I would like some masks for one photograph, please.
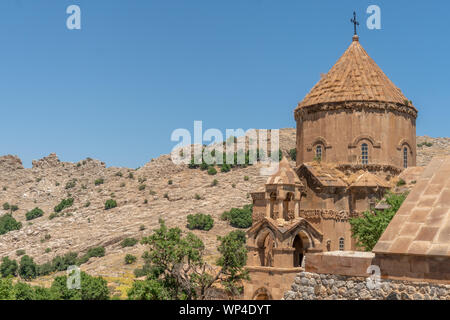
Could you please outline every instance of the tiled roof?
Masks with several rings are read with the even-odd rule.
[[[279,168],[277,172],[268,178],[266,184],[274,184],[295,185],[303,185],[298,177],[296,173],[292,168],[287,160],[283,157],[279,164]]]
[[[388,102],[404,104],[408,100],[402,93],[400,89],[396,87],[377,65],[369,56],[361,45],[357,36],[355,36],[352,43],[342,56],[326,75],[317,83],[299,104],[298,108],[324,103],[359,101],[367,101]]]
[[[385,182],[384,181],[373,174],[369,172],[366,172],[362,174],[349,186],[352,187],[374,187],[389,188],[390,186]]]
[[[347,187],[347,184],[343,180],[339,178],[339,172],[335,169],[325,167],[321,165],[317,167],[313,165],[304,163],[302,167],[306,168],[317,180],[322,186],[327,187]]]
[[[450,156],[444,157],[437,157],[432,160],[418,180],[415,186],[405,201],[388,226],[373,250],[373,252],[383,254],[402,254],[436,256],[441,256],[450,257]]]

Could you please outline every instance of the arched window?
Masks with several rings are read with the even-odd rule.
[[[321,145],[317,145],[316,148],[316,159],[318,160],[322,160],[322,147]]]
[[[408,166],[408,148],[406,147],[404,147],[403,152],[403,164],[404,168],[407,168]]]
[[[368,156],[368,145],[365,143],[364,142],[361,146],[361,157],[362,163],[363,165],[367,165],[369,163]]]
[[[340,238],[339,241],[339,249],[340,251],[344,251],[345,245],[344,238]]]

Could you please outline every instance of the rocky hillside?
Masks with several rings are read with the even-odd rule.
[[[443,155],[450,155],[450,138],[433,138],[426,136],[417,136],[417,166],[424,166],[430,162],[433,157]]]
[[[224,235],[233,229],[226,222],[220,221],[219,217],[222,212],[233,207],[241,207],[251,201],[248,193],[262,186],[266,178],[259,175],[260,165],[248,166],[212,176],[198,169],[190,169],[184,165],[173,165],[169,155],[163,155],[138,169],[108,167],[98,160],[86,159],[77,163],[61,162],[54,153],[33,163],[31,168],[25,170],[19,158],[11,155],[0,157],[0,206],[6,202],[19,208],[12,215],[24,225],[21,229],[0,236],[0,257],[6,256],[20,260],[15,251],[22,249],[39,263],[49,262],[55,255],[61,255],[69,251],[84,253],[91,247],[102,246],[106,247],[106,257],[90,259],[82,268],[89,273],[105,276],[111,281],[125,275],[132,278],[132,271],[138,264],[126,266],[123,261],[125,254],[130,253],[140,256],[145,249],[141,244],[124,250],[119,243],[126,237],[140,238],[150,233],[158,224],[158,219],[163,218],[169,226],[177,226],[186,231],[186,215],[199,212],[213,215],[215,222],[213,229],[207,232],[196,231],[206,244],[207,252],[213,258],[216,253],[217,235]],[[450,138],[436,139],[418,136],[418,143],[431,142],[418,149],[420,165],[425,165],[434,154],[450,154]],[[281,149],[285,152],[295,147],[295,129],[281,129],[280,134]],[[58,217],[48,219],[61,199],[74,198],[74,205],[64,210]],[[37,206],[46,213],[42,217],[29,221],[25,220],[25,213]],[[107,199],[116,199],[118,207],[108,210],[103,209]],[[0,207],[0,216],[8,212]],[[212,184],[216,178],[217,184]]]

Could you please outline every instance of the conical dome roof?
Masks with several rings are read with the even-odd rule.
[[[273,184],[294,185],[303,185],[293,168],[290,165],[288,161],[285,157],[283,157],[279,164],[279,166],[278,171],[268,178],[266,184]]]
[[[298,105],[297,109],[318,104],[327,103],[356,101],[387,102],[413,106],[408,103],[408,99],[404,96],[400,89],[396,87],[377,65],[369,56],[359,42],[358,36],[354,36],[353,41],[349,47],[342,56],[326,75],[318,82]]]

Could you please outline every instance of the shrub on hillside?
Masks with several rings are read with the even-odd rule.
[[[100,246],[101,247],[95,247],[88,250],[87,255],[89,257],[103,257],[105,254],[105,248]]]
[[[117,203],[114,199],[110,199],[105,202],[105,210],[107,210],[117,207]]]
[[[0,273],[2,277],[15,276],[17,275],[18,265],[16,261],[14,260],[9,259],[9,257],[4,257],[0,266]]]
[[[221,167],[221,172],[225,173],[230,171],[231,170],[231,166],[229,164],[225,164],[225,162]]]
[[[7,232],[21,229],[22,225],[22,223],[17,221],[13,218],[11,214],[6,214],[0,217],[0,235],[6,234]]]
[[[69,198],[67,199],[63,199],[58,205],[54,207],[54,212],[58,213],[67,208],[73,205],[74,200],[73,198]]]
[[[137,244],[138,240],[134,238],[126,238],[121,242],[121,246],[124,247],[131,247]]]
[[[74,188],[76,184],[76,180],[74,179],[66,183],[65,188],[65,189],[69,189]]]
[[[9,210],[10,208],[10,206],[8,202],[5,202],[3,205],[3,209],[5,210]]]
[[[252,205],[245,205],[242,209],[237,208],[233,208],[229,211],[225,211],[221,216],[221,219],[229,221],[230,225],[237,228],[249,228],[252,224]]]
[[[94,182],[95,186],[96,186],[100,185],[104,183],[104,179],[102,178],[98,178],[100,179],[96,179]]]
[[[124,259],[126,265],[127,264],[131,264],[135,262],[137,258],[136,257],[136,256],[129,254],[127,254]]]
[[[191,230],[196,229],[208,231],[213,227],[214,223],[214,221],[211,215],[207,215],[200,213],[198,213],[194,215],[191,214],[187,216],[187,222],[188,220],[187,228]]]
[[[26,215],[26,221],[35,219],[44,215],[44,214],[43,210],[37,207],[33,209],[32,210],[27,212]]]
[[[72,265],[76,265],[77,261],[78,253],[74,252],[69,252],[62,256],[58,256],[54,257],[51,264],[52,266],[53,271],[62,271],[67,270],[68,267]]]
[[[217,174],[217,170],[212,166],[211,165],[208,169],[208,171],[207,171],[209,175],[213,175]]]

